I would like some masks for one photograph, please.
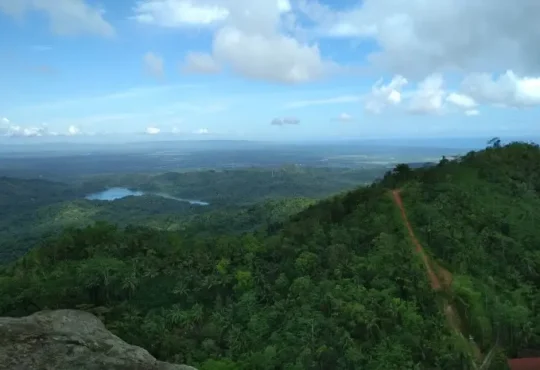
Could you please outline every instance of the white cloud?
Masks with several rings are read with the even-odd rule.
[[[198,2],[183,0],[148,0],[139,3],[135,9],[135,18],[142,22],[167,27],[183,27],[187,25],[207,26],[211,25],[217,27],[213,40],[211,52],[207,54],[202,53],[188,54],[184,62],[186,71],[215,71],[217,66],[227,67],[235,73],[248,78],[291,84],[313,81],[337,70],[335,63],[322,58],[318,45],[304,43],[284,32],[285,25],[295,21],[291,17],[292,5],[286,0],[260,0],[256,2],[249,0],[209,0]]]
[[[298,125],[300,122],[301,121],[297,118],[291,117],[287,117],[285,118],[275,118],[269,123],[272,125],[280,126],[289,125]]]
[[[381,79],[373,86],[372,91],[366,98],[366,104],[365,109],[373,113],[380,113],[386,108],[399,105],[405,107],[407,112],[413,114],[419,114],[438,115],[457,110],[467,115],[475,115],[479,114],[477,109],[478,105],[474,98],[469,95],[462,93],[447,91],[444,87],[444,79],[442,75],[438,73],[434,73],[418,83],[414,88],[408,90],[404,90],[404,86],[408,84],[407,80],[401,76],[396,76],[390,83],[385,86]]]
[[[341,113],[337,118],[338,121],[343,122],[348,122],[353,121],[354,118],[349,114],[347,113]]]
[[[195,26],[209,26],[215,23],[223,21],[230,15],[228,9],[222,6],[203,1],[179,0],[144,0],[138,2],[134,9],[134,19],[142,23],[158,25],[158,26],[174,28],[178,27]]]
[[[211,132],[206,128],[202,128],[198,129],[192,132],[195,134],[202,135],[208,134]]]
[[[143,59],[145,70],[150,74],[155,77],[162,77],[164,74],[164,64],[163,59],[159,56],[152,52],[148,52],[144,55]]]
[[[371,64],[392,73],[401,74],[411,78],[421,78],[433,73],[448,70],[457,70],[466,72],[513,69],[527,73],[540,73],[540,52],[536,44],[540,38],[540,2],[536,0],[521,0],[518,5],[504,0],[492,0],[472,3],[466,0],[441,0],[437,1],[413,0],[364,0],[352,8],[336,11],[313,0],[299,0],[301,5],[299,9],[312,20],[330,37],[352,37],[361,40],[367,39],[376,41],[380,49],[370,56]]]
[[[366,97],[365,108],[368,111],[372,113],[380,113],[381,111],[389,106],[397,105],[401,103],[402,98],[401,91],[404,86],[408,84],[407,79],[400,75],[397,75],[385,86],[382,79],[378,80],[374,85],[370,94]]]
[[[154,126],[150,126],[145,129],[146,134],[152,135],[159,134],[161,132],[160,128]]]
[[[262,16],[265,18],[272,17],[274,13],[281,14],[290,12],[293,8],[288,0],[263,0],[255,4],[248,0],[139,0],[133,8],[133,19],[141,23],[154,25],[162,27],[176,28],[193,27],[210,27],[228,21],[232,18],[242,18],[246,19],[251,18],[256,21],[260,21]]]
[[[496,78],[489,74],[475,74],[467,76],[462,84],[462,89],[481,103],[520,108],[536,106],[540,105],[540,78],[536,77],[521,77],[516,74],[510,70]]]
[[[476,107],[477,105],[476,101],[471,97],[467,95],[458,93],[451,93],[446,97],[446,101],[460,108],[467,109],[472,109]]]
[[[271,34],[249,33],[234,27],[226,27],[219,30],[214,38],[213,49],[213,56],[219,62],[225,63],[237,74],[250,78],[283,83],[303,83],[322,78],[326,74],[332,69],[332,64],[322,60],[318,46],[303,44],[291,37],[275,33]]]
[[[315,34],[318,36],[323,36],[335,38],[350,37],[359,37],[374,36],[376,33],[376,27],[374,23],[359,22],[358,18],[362,16],[360,7],[342,11],[335,11],[329,6],[313,0],[298,0],[298,10],[317,24]]]
[[[413,91],[410,100],[410,104],[408,108],[409,112],[416,114],[439,114],[443,112],[444,98],[446,93],[443,87],[444,81],[442,75],[438,74],[433,74],[418,84],[417,90]]]
[[[212,74],[217,73],[221,71],[221,67],[211,55],[206,53],[194,52],[189,52],[186,56],[182,71],[188,73],[193,73]]]
[[[33,127],[24,127],[17,125],[11,125],[4,134],[5,136],[18,137],[37,137],[46,136],[50,134],[47,127],[45,125],[41,126]]]
[[[7,117],[3,117],[0,122],[0,136],[21,137],[26,137],[45,136],[53,134],[48,129],[47,125],[43,124],[39,126],[23,126],[16,124],[12,123]]]
[[[470,116],[476,116],[480,114],[478,110],[475,109],[465,110],[465,115]]]
[[[342,95],[344,96],[339,96],[331,98],[321,99],[308,100],[296,101],[291,102],[285,105],[286,108],[300,108],[310,106],[321,105],[334,104],[349,103],[358,102],[362,100],[362,96],[356,95]]]
[[[68,128],[68,134],[69,136],[73,136],[82,134],[82,132],[79,127],[78,127],[74,125],[70,125]]]
[[[290,0],[277,0],[277,3],[278,11],[282,13],[286,13],[291,11],[292,9],[291,5],[289,1]]]
[[[57,34],[64,35],[94,34],[102,36],[113,36],[115,32],[114,28],[103,18],[104,10],[88,4],[83,0],[0,0],[0,11],[15,17],[22,17],[26,12],[37,11],[47,14],[52,31]]]

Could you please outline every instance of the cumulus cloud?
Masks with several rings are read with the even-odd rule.
[[[48,129],[46,125],[39,126],[33,127],[23,127],[19,125],[10,125],[7,129],[4,134],[5,136],[18,137],[38,137],[47,136],[51,134]]]
[[[540,36],[540,3],[536,0],[523,0],[519,7],[504,0],[491,0],[472,5],[468,0],[443,0],[431,3],[424,0],[366,0],[351,6],[337,7],[323,4],[322,0],[261,0],[256,2],[249,0],[140,0],[133,9],[133,18],[139,22],[164,27],[204,29],[214,34],[209,51],[187,53],[183,64],[183,71],[193,73],[216,73],[222,70],[229,70],[247,78],[291,84],[313,81],[333,73],[352,70],[323,57],[317,43],[312,41],[320,37],[352,39],[357,42],[374,41],[377,46],[371,54],[366,56],[372,70],[395,76],[388,84],[378,81],[363,99],[367,111],[379,113],[390,107],[403,106],[407,112],[417,114],[438,114],[455,111],[471,115],[482,103],[513,107],[524,107],[538,105],[540,101],[539,85],[540,55],[536,43]],[[443,72],[457,72],[462,76],[468,75],[460,89],[448,90],[443,86]],[[510,70],[498,78],[476,72]],[[325,103],[298,102],[289,104],[290,108]],[[414,83],[420,81],[414,90],[404,91],[409,82]]]
[[[44,124],[37,126],[25,126],[13,123],[7,117],[3,117],[0,122],[0,136],[19,137],[29,137],[48,136],[56,134],[48,130],[48,125]]]
[[[334,10],[313,0],[300,0],[299,10],[318,25],[319,35],[330,37],[365,39],[374,40],[380,48],[369,57],[373,66],[378,66],[391,73],[401,74],[410,78],[422,78],[430,74],[450,70],[458,70],[466,73],[478,71],[514,69],[526,73],[540,73],[540,52],[536,44],[540,38],[540,23],[538,19],[540,12],[540,2],[536,0],[521,0],[518,5],[504,0],[493,0],[472,3],[466,0],[442,0],[438,1],[412,0],[408,1],[396,0],[367,0],[360,2],[357,6],[344,10]]]
[[[443,87],[444,81],[442,75],[438,74],[434,74],[429,76],[419,84],[416,90],[412,92],[410,99],[410,104],[408,108],[409,112],[416,114],[439,114],[443,112],[444,98],[446,93]]]
[[[346,113],[340,113],[336,119],[336,120],[342,122],[349,122],[354,120],[354,119],[350,114]]]
[[[298,125],[300,122],[301,121],[297,118],[290,117],[286,118],[275,118],[269,123],[272,125],[280,126],[289,125]]]
[[[496,78],[489,74],[473,74],[466,77],[462,84],[462,90],[482,103],[491,104],[508,107],[522,108],[536,106],[540,105],[540,78],[536,77],[521,77],[516,74],[510,70]]]
[[[104,19],[104,10],[95,6],[90,5],[83,0],[0,0],[0,11],[14,17],[22,17],[27,13],[32,11],[45,13],[49,20],[51,30],[56,34],[69,36],[83,34],[93,34],[101,36],[113,36],[115,31],[111,24]]]
[[[405,108],[405,111],[411,114],[426,115],[438,115],[455,111],[461,112],[467,115],[475,115],[479,114],[477,109],[478,105],[477,101],[471,96],[462,92],[448,91],[444,85],[444,79],[441,74],[435,73],[427,77],[418,83],[413,87],[405,90],[405,86],[409,84],[406,79],[401,76],[394,77],[391,82],[385,85],[380,79],[373,87],[371,93],[365,97],[365,106],[366,110],[372,113],[380,113],[387,108],[401,106]]]
[[[151,135],[159,134],[161,132],[160,128],[154,126],[150,126],[146,128],[145,133]]]
[[[206,53],[194,52],[189,52],[186,56],[182,71],[186,73],[214,74],[221,71],[221,67],[211,55]]]
[[[177,28],[178,27],[194,27],[209,26],[225,20],[229,15],[228,9],[222,6],[210,3],[206,4],[200,2],[189,0],[146,0],[139,1],[133,9],[134,15],[132,18],[142,23],[157,25],[163,27]]]
[[[159,56],[152,52],[147,52],[143,57],[144,66],[146,71],[151,75],[157,78],[164,76],[164,64],[163,59]]]
[[[215,59],[228,65],[234,72],[249,78],[293,84],[307,82],[321,78],[332,69],[332,64],[322,60],[319,48],[315,45],[302,44],[294,38],[276,33],[267,34],[257,33],[250,33],[234,27],[226,27],[219,30],[215,36],[213,44],[213,54]]]
[[[400,104],[402,99],[401,91],[404,86],[408,84],[407,79],[400,75],[396,75],[389,83],[385,85],[382,79],[376,82],[372,88],[371,93],[366,97],[365,106],[366,110],[372,113],[381,113],[383,109],[387,108],[387,107]]]
[[[476,107],[477,105],[476,101],[471,97],[467,95],[453,92],[446,97],[446,101],[460,108],[467,109],[471,110],[472,109]]]
[[[73,136],[82,134],[82,132],[80,128],[74,125],[70,125],[68,128],[68,134],[69,136]]]
[[[184,0],[147,0],[139,3],[135,8],[134,18],[140,22],[165,27],[174,27],[183,28],[191,26],[215,28],[211,51],[206,54],[188,54],[184,63],[186,71],[198,72],[210,70],[215,71],[215,66],[225,66],[237,74],[249,78],[291,84],[313,81],[337,70],[337,65],[329,60],[324,60],[317,44],[304,43],[285,31],[286,25],[294,21],[291,3],[287,0],[262,0],[255,2],[251,0],[208,0],[200,2]]]
[[[192,132],[195,134],[202,135],[208,134],[211,132],[206,128],[200,128]]]
[[[292,7],[289,1],[290,0],[277,0],[277,4],[278,10],[280,13],[287,13],[291,11],[292,9]]]

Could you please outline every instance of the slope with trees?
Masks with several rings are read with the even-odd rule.
[[[0,264],[17,258],[34,246],[44,233],[55,233],[66,227],[76,226],[83,227],[97,221],[107,221],[124,227],[129,224],[147,226],[161,230],[181,230],[192,233],[211,234],[253,230],[266,224],[284,220],[288,216],[299,211],[315,200],[352,188],[359,182],[370,182],[383,172],[382,167],[373,169],[315,168],[298,166],[287,166],[274,169],[253,169],[215,170],[153,174],[131,174],[81,177],[73,183],[54,182],[41,179],[21,179],[0,177]],[[126,187],[150,192],[144,196],[128,197],[111,202],[85,200],[84,196],[115,186]],[[186,199],[199,199],[210,202],[209,206],[202,207],[151,194],[160,193]]]
[[[435,167],[414,169],[402,164],[373,184],[314,204],[285,221],[274,223],[266,229],[239,234],[203,235],[130,226],[123,228],[103,223],[81,229],[67,228],[61,235],[42,239],[41,246],[0,271],[0,314],[20,316],[47,308],[82,308],[102,316],[108,328],[128,342],[146,348],[158,359],[193,365],[203,370],[253,369],[478,369],[482,361],[471,342],[490,359],[488,369],[506,369],[507,358],[519,356],[523,350],[540,348],[540,228],[540,147],[528,144],[515,143],[468,154],[453,161],[444,159]],[[450,289],[435,291],[431,288],[422,259],[411,250],[415,247],[388,191],[400,188],[410,222],[431,261],[454,274]],[[465,336],[447,324],[443,308],[447,301],[457,310]]]

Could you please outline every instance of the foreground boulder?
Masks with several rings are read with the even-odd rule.
[[[87,312],[74,310],[57,310],[53,311],[42,311],[26,317],[18,318],[0,317],[0,370],[102,370],[197,370],[189,366],[169,364],[157,360],[142,348],[128,344],[107,330],[101,321],[95,316]]]

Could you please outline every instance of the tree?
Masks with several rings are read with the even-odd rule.
[[[500,148],[501,146],[501,141],[499,137],[494,137],[488,141],[487,144],[490,145],[495,148]]]

